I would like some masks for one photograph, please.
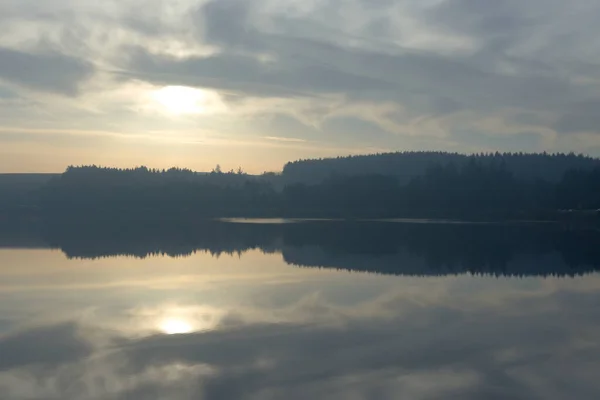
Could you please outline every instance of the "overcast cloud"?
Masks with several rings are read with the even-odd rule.
[[[61,170],[65,163],[86,162],[82,154],[95,154],[93,162],[123,165],[147,163],[159,166],[173,161],[202,170],[218,159],[227,166],[242,160],[249,170],[276,169],[288,158],[389,150],[428,149],[462,151],[576,151],[600,156],[600,119],[597,112],[600,101],[600,3],[586,0],[481,1],[477,0],[318,0],[306,1],[210,0],[92,1],[56,0],[4,0],[0,2],[0,131],[1,153],[23,154],[19,162],[6,156],[0,170],[21,170],[33,163],[41,169]],[[14,131],[28,130],[29,135],[58,129],[82,132],[102,130],[112,134],[110,144],[95,150],[91,142],[87,149],[53,141],[52,135],[41,144],[15,140]],[[165,86],[183,86],[198,89],[196,97],[161,98],[155,94]],[[140,137],[154,136],[135,152],[118,135]],[[251,143],[258,149],[254,155],[243,155],[230,144]],[[195,142],[193,155],[181,149]],[[157,157],[155,146],[160,146],[163,157]]]

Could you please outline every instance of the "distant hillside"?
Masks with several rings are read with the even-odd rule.
[[[497,154],[467,156],[460,154],[424,152],[386,154],[319,160],[305,160],[287,164],[282,174],[247,175],[242,170],[225,172],[217,168],[209,174],[199,174],[188,169],[174,168],[160,170],[141,167],[124,169],[94,166],[70,167],[61,175],[3,175],[0,181],[0,215],[8,219],[16,210],[33,215],[60,216],[67,219],[98,218],[137,220],[141,223],[148,218],[160,215],[162,219],[178,218],[252,217],[353,218],[434,218],[482,221],[531,220],[577,221],[587,225],[600,224],[600,160],[580,155],[568,154]]]
[[[473,159],[485,165],[502,165],[517,178],[526,180],[533,179],[541,179],[556,183],[561,179],[566,171],[572,169],[590,170],[596,166],[600,166],[600,159],[574,154],[554,154],[498,153],[470,155],[440,152],[398,152],[394,153],[375,154],[322,159],[309,159],[290,162],[285,165],[283,171],[283,177],[286,182],[318,183],[332,176],[350,176],[379,174],[396,176],[401,184],[408,183],[412,178],[422,175],[432,166],[453,164],[460,168]]]
[[[0,208],[27,205],[31,203],[36,191],[40,189],[54,177],[57,177],[61,174],[27,173],[13,173],[11,174],[0,174]]]

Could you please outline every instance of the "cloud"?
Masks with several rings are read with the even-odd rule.
[[[265,139],[274,141],[289,142],[304,142],[307,140],[297,138],[279,137],[267,136],[263,138]]]
[[[513,150],[525,143],[531,151],[596,151],[600,146],[598,120],[589,109],[600,96],[600,43],[597,25],[600,5],[584,0],[567,3],[556,0],[501,0],[488,4],[473,0],[399,1],[342,0],[335,3],[319,0],[309,2],[241,0],[153,0],[142,8],[139,2],[125,4],[111,0],[100,7],[89,1],[54,0],[50,2],[8,1],[0,5],[0,77],[23,102],[10,125],[27,124],[40,115],[53,116],[52,126],[65,121],[90,129],[119,125],[120,131],[139,131],[175,121],[166,114],[147,120],[132,87],[186,86],[213,90],[228,111],[227,118],[213,114],[179,118],[218,132],[231,132],[238,137],[290,137],[336,146],[340,154],[350,147],[357,150],[369,145],[389,149],[451,149],[456,151]],[[362,119],[368,132],[343,135],[334,119]],[[290,134],[282,124],[265,127],[264,119],[279,120],[290,117],[300,122]],[[37,91],[78,97],[76,102],[58,101]]]
[[[512,109],[534,113],[558,112],[561,108],[583,96],[586,89],[576,84],[563,72],[559,71],[548,62],[512,52],[523,43],[517,35],[521,32],[534,30],[539,23],[533,16],[521,15],[521,7],[513,2],[504,1],[495,6],[470,6],[470,2],[443,2],[418,14],[422,21],[435,22],[437,28],[450,34],[474,37],[478,47],[470,52],[446,52],[389,45],[385,51],[377,47],[348,44],[352,37],[346,36],[344,41],[336,40],[336,35],[316,36],[307,28],[303,30],[296,23],[300,17],[284,13],[261,3],[225,0],[209,2],[198,9],[194,16],[198,38],[219,49],[216,54],[183,58],[154,54],[142,48],[131,49],[127,68],[151,81],[206,86],[250,97],[287,97],[310,96],[317,105],[322,95],[339,94],[346,98],[346,106],[359,101],[367,108],[386,101],[409,113],[402,118],[405,125],[413,124],[424,116],[438,120],[449,134],[457,128],[443,124],[443,116],[469,110],[469,119],[473,121],[489,113]],[[309,18],[318,11],[330,12],[324,4],[317,3]],[[390,126],[381,115],[375,121],[389,132]],[[419,126],[420,135],[430,135],[426,126]],[[408,128],[392,128],[393,133],[406,133]],[[510,125],[512,120],[500,120],[505,125]],[[323,108],[320,118],[325,118],[327,111]],[[364,21],[368,21],[369,13],[365,13]]]
[[[73,323],[65,323],[57,325],[41,327],[11,334],[0,338],[0,352],[2,356],[0,360],[0,371],[40,364],[49,367],[79,360],[91,353],[91,346],[77,335],[77,326]]]
[[[84,61],[55,52],[28,53],[0,47],[0,78],[10,83],[15,83],[29,88],[72,96],[78,93],[80,83],[91,76],[93,68],[90,64]]]
[[[565,108],[564,112],[560,114],[554,126],[557,131],[562,133],[585,132],[590,132],[594,133],[600,131],[600,116],[598,112],[600,108],[600,98],[595,98],[570,105]]]

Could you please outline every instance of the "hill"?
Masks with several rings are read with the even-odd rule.
[[[111,219],[127,218],[131,221],[141,221],[159,215],[164,219],[184,216],[188,218],[245,217],[362,218],[428,218],[481,220],[575,220],[589,224],[600,223],[600,160],[582,155],[568,154],[483,154],[470,156],[452,153],[394,153],[320,160],[302,160],[287,164],[282,174],[247,175],[242,170],[225,172],[217,168],[209,174],[199,174],[188,169],[172,168],[165,171],[143,167],[122,169],[93,166],[69,167],[62,175],[5,175],[3,181],[4,189],[0,194],[0,210],[6,218],[18,210],[71,219],[99,217]]]
[[[495,153],[468,155],[456,153],[434,152],[397,152],[391,153],[352,156],[333,158],[300,160],[287,163],[283,169],[283,177],[287,183],[318,183],[333,176],[349,176],[378,174],[397,177],[400,184],[408,183],[412,178],[422,175],[433,165],[446,166],[452,164],[460,169],[473,159],[483,166],[496,165],[501,165],[518,179],[529,180],[539,179],[554,183],[558,182],[567,170],[590,170],[600,165],[600,159],[575,154],[519,153]]]
[[[52,178],[60,176],[60,174],[42,173],[12,173],[8,174],[0,174],[0,209],[2,208],[27,205],[31,205],[34,201],[33,197],[34,193],[46,185]]]

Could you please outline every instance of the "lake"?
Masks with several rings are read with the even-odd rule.
[[[356,399],[597,399],[600,391],[597,373],[600,363],[600,232],[569,230],[552,225],[406,223],[395,221],[270,221],[232,220],[181,224],[149,223],[132,227],[122,220],[93,225],[78,222],[5,224],[0,233],[0,399]]]

